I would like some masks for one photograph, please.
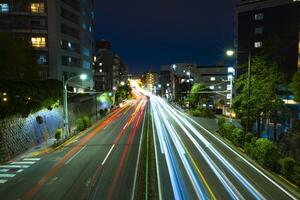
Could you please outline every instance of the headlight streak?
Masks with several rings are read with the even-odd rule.
[[[216,176],[224,186],[225,188],[228,192],[230,196],[234,199],[244,199],[244,198],[232,184],[227,178],[226,176],[217,166],[211,159],[207,154],[201,147],[198,143],[191,135],[188,131],[182,124],[179,120],[172,115],[173,118],[187,135],[192,142],[196,147],[202,155],[208,164],[216,175]],[[158,97],[153,97],[154,102],[155,101],[160,101],[156,98]],[[164,112],[162,111],[159,112],[163,115]],[[206,145],[208,146],[209,143],[207,141]]]
[[[165,128],[164,130],[163,125],[164,124],[161,124],[160,129],[157,129],[159,137],[159,140],[163,140],[161,142],[162,144],[161,149],[162,147],[165,157],[167,166],[170,178],[173,191],[174,195],[174,197],[176,200],[185,199],[185,197],[183,194],[183,190],[181,185],[182,181],[178,180],[179,178],[176,165],[174,165],[174,159],[172,159],[171,152],[171,145],[168,144],[168,138],[166,138]],[[162,122],[156,120],[160,119],[156,109],[152,107],[152,110],[154,118],[156,122],[155,123],[157,124]],[[151,105],[152,106],[153,106],[152,102]]]
[[[276,182],[269,177],[256,167],[250,162],[247,160],[245,158],[235,151],[229,146],[220,139],[205,128],[199,124],[193,119],[188,116],[187,114],[183,113],[176,109],[174,110],[184,117],[186,117],[190,120],[197,126],[204,130],[213,137],[219,142],[223,145],[229,150],[233,153],[250,166],[257,172],[273,184],[278,188],[292,199],[295,200],[299,199],[290,193]]]
[[[181,126],[183,126],[181,122],[178,120],[180,120],[193,132],[195,136],[205,144],[206,144],[207,148],[218,158],[231,173],[235,176],[237,180],[239,180],[252,195],[257,199],[265,199],[246,179],[223,157],[199,132],[193,126],[193,125],[184,118],[174,111],[174,109],[169,105],[160,99],[159,100],[163,105],[164,108],[169,109],[167,110],[174,114],[172,115],[171,115],[176,122]],[[190,135],[188,131],[184,128],[185,133]],[[191,138],[189,135],[190,139],[191,139],[192,135]]]
[[[206,193],[202,190],[205,188],[201,188],[192,168],[187,158],[185,150],[183,146],[182,147],[183,142],[181,140],[173,127],[168,121],[164,113],[159,106],[160,105],[156,105],[157,109],[161,113],[162,121],[164,122],[165,126],[167,129],[172,140],[175,145],[177,151],[183,164],[191,182],[197,195],[199,199],[207,199],[206,195],[203,193]]]

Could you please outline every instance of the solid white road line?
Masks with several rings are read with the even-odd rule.
[[[2,179],[0,179],[0,184],[6,183],[7,181],[8,180]]]
[[[69,164],[82,150],[86,148],[86,145],[84,146],[75,154],[68,160],[65,162],[65,165]]]
[[[25,158],[22,160],[27,161],[38,161],[42,159],[40,158]]]
[[[138,166],[140,158],[141,148],[142,144],[142,140],[144,133],[143,135],[144,130],[145,118],[146,113],[145,111],[143,119],[143,123],[141,133],[142,133],[140,138],[139,145],[138,153],[137,157],[136,170],[135,168],[134,182],[132,191],[131,200],[134,200],[135,189],[136,187],[137,174],[138,170]]]
[[[116,144],[113,144],[105,158],[102,163],[102,165],[104,165],[109,156],[115,145]]]
[[[15,176],[17,174],[0,174],[0,178],[10,178]]]
[[[28,168],[31,166],[29,165],[0,165],[0,168]]]
[[[26,162],[27,161],[23,162],[22,161],[20,162],[13,162],[9,164],[14,164],[12,165],[16,164],[18,165],[21,164],[29,164],[30,165],[36,163],[34,161],[30,161]]]

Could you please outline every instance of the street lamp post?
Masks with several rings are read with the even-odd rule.
[[[67,97],[68,99],[67,94],[68,93],[67,88],[68,82],[76,78],[80,77],[81,80],[85,80],[87,79],[87,75],[85,74],[80,74],[82,75],[78,75],[68,78],[70,79],[65,80],[64,74],[63,77],[63,115],[64,119],[63,121],[64,125],[64,129],[63,130],[65,139],[68,138],[69,134],[68,119],[68,114]]]
[[[246,130],[246,134],[249,130],[250,114],[250,107],[249,102],[251,95],[251,52],[249,51],[237,51],[240,53],[247,53],[248,55],[248,77],[247,75],[248,79],[247,81],[248,87],[247,104],[247,115]],[[233,50],[230,50],[226,51],[227,56],[233,56],[235,52]]]

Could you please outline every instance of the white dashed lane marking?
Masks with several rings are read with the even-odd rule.
[[[24,158],[23,160],[9,163],[10,164],[0,165],[0,184],[2,184],[6,183],[9,179],[9,178],[13,178],[15,176],[19,173],[23,172],[24,170],[28,168],[35,163],[41,159],[39,158]]]
[[[0,178],[10,178],[15,176],[17,174],[0,174]]]
[[[6,183],[7,181],[8,180],[2,179],[0,179],[0,184]]]

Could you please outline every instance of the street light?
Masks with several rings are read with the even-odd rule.
[[[68,123],[68,115],[67,98],[68,98],[67,95],[68,92],[67,89],[68,82],[74,79],[79,77],[81,80],[85,80],[87,79],[87,75],[85,74],[81,74],[68,78],[70,79],[65,80],[64,75],[63,76],[63,106],[64,110],[63,108],[64,126],[64,134],[65,140],[69,135],[69,133],[68,128],[69,130]]]
[[[234,55],[234,51],[232,50],[227,50],[226,52],[227,56],[233,56]]]
[[[125,85],[125,82],[123,81],[121,81],[120,85],[123,86]]]
[[[248,55],[248,90],[247,107],[247,117],[246,130],[246,134],[249,130],[249,119],[250,121],[249,116],[250,108],[249,101],[251,94],[251,52],[249,51],[238,51],[238,53],[247,53]],[[232,50],[227,50],[226,53],[228,56],[232,56],[236,53]]]

